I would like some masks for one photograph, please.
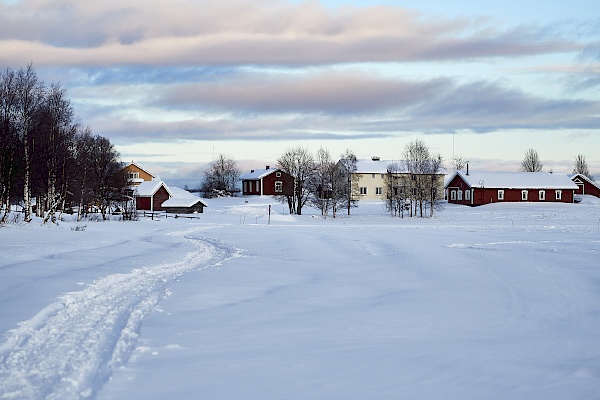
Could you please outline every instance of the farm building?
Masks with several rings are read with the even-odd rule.
[[[252,170],[249,172],[244,174],[239,178],[242,182],[242,195],[292,195],[294,188],[294,178],[290,175],[277,168],[271,168],[268,166],[264,169]]]
[[[595,182],[586,176],[582,174],[574,174],[569,176],[574,183],[579,187],[575,193],[579,195],[592,195],[600,198],[600,186]]]
[[[447,199],[449,203],[469,205],[474,206],[499,202],[555,202],[572,203],[578,187],[566,174],[545,172],[510,172],[488,171],[465,171],[461,170],[455,172],[447,181],[445,187]]]
[[[204,207],[208,207],[206,203],[198,197],[187,191],[173,186],[170,190],[173,196],[161,204],[161,207],[169,213],[178,213],[182,214],[199,213],[203,213]]]
[[[136,186],[134,192],[136,203],[136,210],[155,211],[163,211],[164,209],[162,206],[163,202],[171,198],[172,194],[167,185],[162,181],[143,181]]]

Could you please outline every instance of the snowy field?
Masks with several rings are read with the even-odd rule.
[[[497,204],[473,208],[449,205],[433,219],[391,218],[380,204],[361,204],[350,217],[323,219],[310,209],[302,216],[286,215],[284,207],[268,198],[212,200],[198,220],[168,218],[158,221],[62,223],[58,226],[31,225],[0,227],[0,399],[330,399],[600,399],[600,200],[586,196],[581,204]],[[268,203],[274,205],[269,225]]]

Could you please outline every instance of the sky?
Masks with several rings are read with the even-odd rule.
[[[0,0],[0,66],[16,68],[32,63],[43,82],[59,82],[66,90],[80,121],[96,133],[108,137],[126,162],[135,161],[171,184],[198,186],[204,168],[220,153],[235,159],[242,171],[273,165],[288,149],[300,145],[314,152],[323,146],[336,158],[348,148],[360,158],[400,159],[408,142],[419,139],[448,162],[456,155],[470,160],[470,168],[485,170],[517,170],[526,150],[534,147],[547,171],[571,173],[576,155],[583,154],[593,175],[600,176],[600,6],[596,0],[576,0],[567,2],[527,1],[350,1],[234,0],[206,1],[180,0],[151,2],[140,0]]]

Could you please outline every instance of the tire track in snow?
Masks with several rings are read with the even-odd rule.
[[[237,255],[237,250],[216,240],[193,238],[192,234],[199,229],[192,229],[187,231],[172,233],[194,244],[197,249],[189,253],[180,261],[135,269],[128,273],[110,275],[97,280],[83,291],[69,293],[61,297],[59,301],[46,307],[29,321],[21,323],[19,328],[8,332],[8,339],[0,347],[0,399],[76,399],[93,398],[110,376],[113,370],[125,364],[136,345],[143,317],[168,295],[168,284],[189,271],[218,264]]]

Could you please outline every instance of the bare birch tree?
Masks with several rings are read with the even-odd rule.
[[[30,141],[29,139],[33,125],[35,114],[38,110],[43,97],[44,88],[43,84],[39,81],[32,64],[30,64],[25,68],[21,68],[17,71],[15,84],[17,104],[16,111],[16,123],[17,131],[21,140],[23,152],[23,185],[24,217],[25,222],[30,222],[32,218],[31,187],[31,166]]]
[[[340,190],[345,200],[345,203],[348,215],[350,215],[351,208],[356,206],[359,196],[359,188],[358,184],[359,180],[359,176],[356,174],[357,170],[357,157],[353,152],[348,149],[341,155],[339,163],[343,168],[339,169],[340,179],[345,179],[345,185],[341,186]]]
[[[322,216],[327,216],[335,201],[334,194],[334,173],[336,165],[327,149],[321,147],[317,152],[315,159],[314,172],[311,179],[310,202],[321,211]]]
[[[539,172],[543,170],[543,165],[539,158],[538,154],[536,150],[532,148],[526,150],[524,158],[521,162],[521,166],[520,170],[523,172]]]
[[[0,73],[0,210],[5,210],[0,219],[0,225],[6,222],[11,209],[11,197],[15,188],[17,180],[17,174],[22,157],[19,157],[23,147],[19,145],[19,140],[16,125],[16,110],[17,106],[16,87],[16,75],[14,70],[8,68]]]
[[[580,174],[585,176],[591,180],[594,181],[594,179],[590,172],[584,155],[580,154],[576,157],[576,159],[574,165],[573,173],[576,174]]]
[[[210,163],[208,167],[204,172],[203,182],[199,191],[203,192],[205,197],[213,197],[217,191],[218,192],[231,196],[237,191],[236,186],[241,175],[241,171],[237,166],[236,161],[232,158],[221,153],[217,158],[217,159]]]
[[[308,202],[311,189],[311,180],[314,172],[315,162],[313,157],[307,149],[301,146],[296,147],[288,150],[277,160],[279,170],[280,169],[294,178],[294,187],[293,194],[285,197],[287,201],[291,213],[301,215],[303,206]]]

